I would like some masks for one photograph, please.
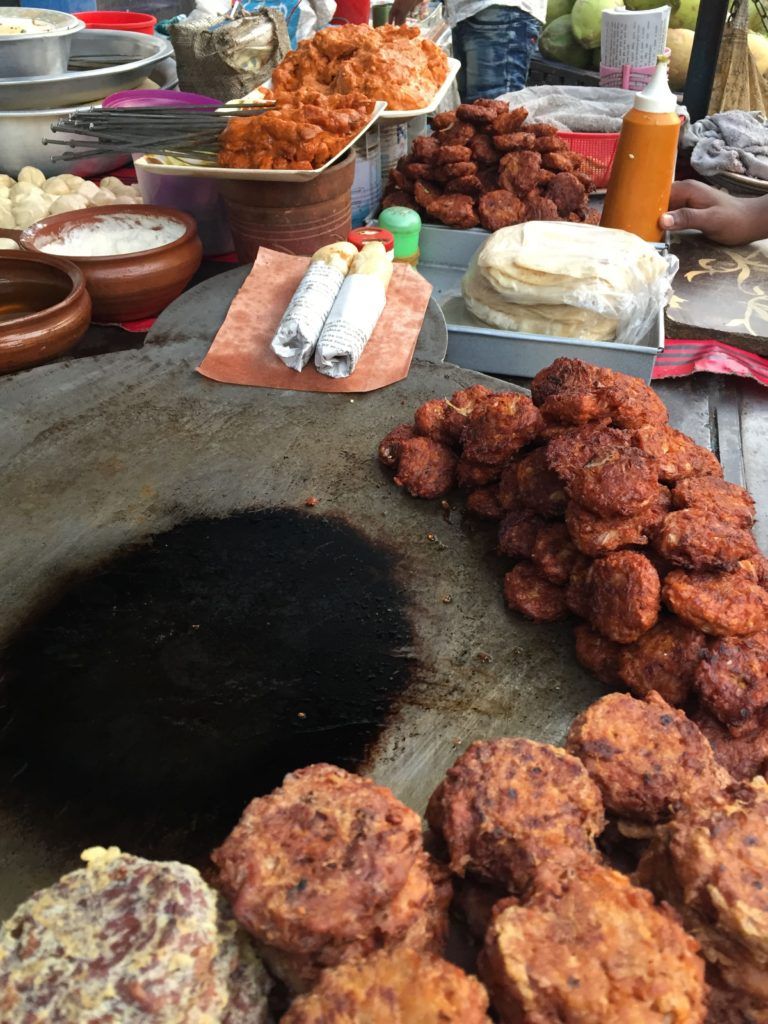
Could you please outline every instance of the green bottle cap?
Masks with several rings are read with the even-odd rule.
[[[394,206],[382,211],[378,219],[379,226],[391,232],[394,238],[394,259],[400,259],[408,258],[416,254],[419,248],[419,239],[422,223],[419,214],[410,208]]]

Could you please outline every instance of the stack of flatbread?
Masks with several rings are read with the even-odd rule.
[[[600,341],[641,342],[667,292],[670,269],[667,260],[650,244],[630,233],[586,224],[566,222],[533,221],[501,229],[490,236],[473,259],[462,285],[466,306],[480,320],[499,329],[522,333]]]

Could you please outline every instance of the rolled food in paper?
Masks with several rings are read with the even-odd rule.
[[[319,372],[333,378],[346,378],[353,372],[386,304],[386,293],[393,271],[393,266],[381,242],[369,242],[355,257],[324,325],[315,352],[315,366]]]
[[[271,344],[272,351],[291,369],[301,371],[311,358],[324,324],[358,251],[355,246],[347,242],[337,242],[319,249],[312,257],[308,268],[292,297],[282,318]]]

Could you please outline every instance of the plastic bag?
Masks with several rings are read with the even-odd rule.
[[[285,18],[291,46],[294,50],[301,40],[309,37],[328,25],[335,14],[336,3],[332,0],[265,0],[245,0],[243,6],[246,11],[256,11],[261,8],[267,8],[281,12]]]
[[[521,224],[495,231],[479,250],[464,280],[463,289],[467,306],[481,319],[505,330],[642,345],[671,294],[671,283],[679,264],[677,259],[630,233],[587,224],[547,221]]]

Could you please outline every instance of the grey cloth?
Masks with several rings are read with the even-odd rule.
[[[709,176],[724,172],[738,173],[762,180],[768,180],[768,120],[761,112],[725,111],[707,117],[685,128],[683,142],[685,147],[691,149],[691,165],[700,175]]]
[[[611,88],[570,86],[553,86],[546,85],[527,88],[498,97],[512,107],[523,106],[529,111],[531,121],[549,122],[562,131],[608,133],[620,131],[622,119],[632,106],[635,94],[629,90]],[[677,111],[687,117],[687,110],[679,106]]]

